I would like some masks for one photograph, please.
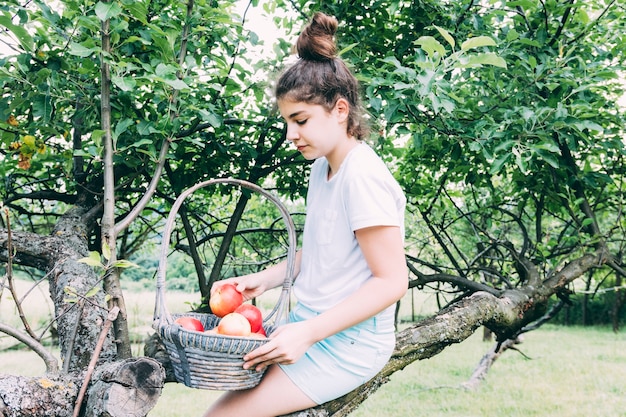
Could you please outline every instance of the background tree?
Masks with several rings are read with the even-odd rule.
[[[377,378],[350,395],[311,411],[311,415],[345,415],[376,389],[389,374],[415,360],[430,357],[486,324],[503,344],[525,330],[559,300],[568,302],[583,277],[589,289],[618,289],[622,280],[623,116],[615,101],[622,94],[619,76],[624,64],[624,9],[615,1],[465,2],[418,1],[375,1],[358,4],[274,1],[263,5],[282,27],[296,30],[317,9],[339,18],[342,53],[363,82],[374,133],[373,144],[394,169],[409,198],[407,257],[412,273],[410,286],[436,291],[443,311],[399,333],[395,356]],[[65,368],[58,373],[52,360],[48,376],[59,381],[76,380],[102,346],[88,399],[94,402],[107,365],[122,366],[129,375],[152,362],[121,360],[130,341],[122,339],[124,322],[116,321],[122,332],[109,336],[93,324],[114,322],[100,273],[79,260],[94,251],[103,256],[91,264],[110,262],[109,250],[101,245],[105,188],[104,151],[107,130],[102,122],[102,64],[108,63],[111,81],[110,112],[115,207],[114,224],[120,225],[113,259],[130,259],[141,246],[155,238],[169,205],[183,189],[203,179],[230,176],[261,183],[294,202],[296,211],[306,180],[304,162],[285,146],[281,123],[273,109],[267,81],[279,69],[290,43],[279,41],[271,58],[261,59],[250,52],[259,37],[246,31],[231,2],[128,1],[110,2],[8,3],[1,8],[0,21],[16,49],[0,62],[0,126],[2,144],[3,204],[9,211],[0,230],[1,257],[11,266],[26,265],[46,271],[55,305],[55,324]],[[272,223],[263,225],[274,237],[258,237],[277,244],[260,253],[260,240],[236,239],[248,235],[237,228],[243,214],[258,206],[247,194],[234,197],[218,188],[199,195],[181,210],[181,224],[174,234],[173,247],[193,257],[201,300],[205,301],[212,281],[234,273],[227,260],[238,252],[254,253],[254,260],[276,260],[283,244]],[[24,395],[20,377],[0,376],[0,409],[20,409],[10,400]],[[50,408],[61,403],[71,412],[79,392],[38,403],[37,415],[67,415]],[[148,205],[128,224],[151,184],[160,162],[164,169]],[[1,330],[36,348],[42,336],[24,336],[20,330],[1,324]],[[230,209],[206,217],[206,202],[227,203]],[[622,299],[614,296],[613,321],[618,328]],[[101,43],[106,36],[111,40],[110,50]],[[155,382],[162,376],[152,368]]]

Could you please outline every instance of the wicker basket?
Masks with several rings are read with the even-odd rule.
[[[276,305],[263,321],[263,327],[269,336],[278,323],[287,317],[290,294],[295,265],[296,236],[294,224],[288,211],[277,198],[262,188],[247,181],[227,178],[204,181],[197,184],[184,191],[176,200],[168,217],[163,234],[157,278],[157,290],[153,326],[163,341],[174,369],[177,381],[193,388],[220,390],[238,390],[252,388],[260,382],[264,372],[251,369],[243,369],[243,355],[266,343],[267,339],[225,336],[212,333],[204,333],[187,330],[173,322],[182,315],[195,317],[203,323],[205,329],[213,329],[218,323],[220,318],[212,314],[194,313],[170,314],[167,309],[165,299],[165,275],[171,235],[176,215],[182,204],[184,199],[200,188],[215,184],[229,184],[252,190],[267,198],[277,206],[287,227],[288,235],[287,269],[280,296]]]

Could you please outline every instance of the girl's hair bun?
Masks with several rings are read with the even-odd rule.
[[[337,57],[337,49],[334,37],[338,27],[338,22],[336,18],[319,12],[314,15],[312,20],[302,31],[296,43],[296,48],[298,55],[301,59],[312,61],[328,61]]]

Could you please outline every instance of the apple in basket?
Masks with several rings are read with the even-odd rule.
[[[267,336],[265,331],[262,326],[259,331],[252,333],[251,333],[250,337],[254,338],[265,339],[267,338]]]
[[[221,335],[237,336],[241,336],[245,337],[250,336],[251,332],[251,327],[249,322],[247,318],[241,314],[233,312],[226,315],[221,319],[217,326],[217,333]]]
[[[240,306],[234,311],[241,314],[250,322],[251,328],[251,333],[257,333],[262,327],[262,322],[263,320],[262,313],[259,308],[252,304],[245,303]]]
[[[175,323],[188,330],[196,331],[200,332],[204,332],[204,327],[201,321],[193,317],[183,316],[176,319]]]
[[[225,284],[220,287],[210,296],[209,305],[213,314],[219,317],[223,317],[230,313],[234,312],[243,302],[243,297],[233,284]]]

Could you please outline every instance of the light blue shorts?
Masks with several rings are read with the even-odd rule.
[[[297,363],[279,366],[299,388],[317,404],[321,404],[346,394],[369,380],[379,372],[388,361],[395,347],[395,336],[393,308],[387,310],[374,317],[314,344]],[[290,313],[289,322],[306,320],[320,314],[298,303]]]

